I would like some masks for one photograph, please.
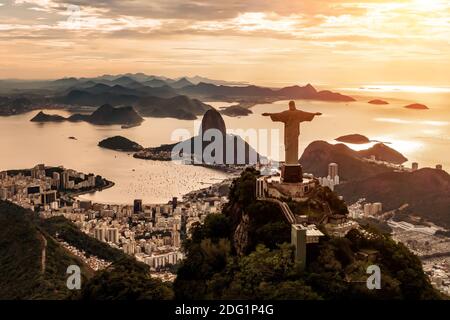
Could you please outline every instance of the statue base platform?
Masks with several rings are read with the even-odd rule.
[[[300,183],[303,181],[303,177],[302,166],[299,164],[283,164],[281,168],[281,182],[284,183]]]

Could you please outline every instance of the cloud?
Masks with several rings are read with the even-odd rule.
[[[437,65],[443,66],[437,71],[443,73],[449,65],[450,45],[450,2],[437,0],[305,0],[301,1],[283,0],[229,0],[223,2],[207,0],[35,0],[3,0],[0,12],[0,40],[9,46],[0,57],[7,61],[7,54],[26,60],[26,55],[39,59],[45,64],[46,55],[42,55],[37,51],[53,48],[52,57],[64,61],[72,56],[102,57],[130,62],[152,64],[162,60],[166,66],[181,64],[187,68],[190,59],[197,66],[204,61],[204,65],[216,65],[220,62],[245,65],[258,64],[264,66],[275,60],[286,62],[286,70],[293,69],[306,61],[313,65],[301,67],[308,69],[329,67],[331,71],[351,63],[362,70],[364,65],[391,64],[405,73],[416,63],[424,70]],[[133,59],[127,60],[122,51],[133,52]],[[73,45],[73,53],[67,53],[67,44]],[[33,48],[33,52],[23,53],[27,48]]]

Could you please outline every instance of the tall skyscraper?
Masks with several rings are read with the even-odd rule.
[[[94,229],[94,236],[96,239],[104,242],[106,239],[106,228],[100,227],[98,227]]]
[[[107,237],[108,241],[114,243],[118,243],[119,239],[119,232],[117,228],[108,228],[107,231]]]
[[[178,198],[177,197],[173,197],[172,200],[172,206],[173,210],[175,210],[177,206],[178,202]]]
[[[328,174],[329,178],[334,180],[336,178],[334,177],[338,175],[338,164],[334,163],[330,163],[328,167]]]
[[[135,199],[134,202],[134,213],[136,214],[142,212],[143,212],[142,204],[142,200],[140,199]]]
[[[63,189],[67,189],[69,185],[70,176],[68,171],[63,171],[63,173],[61,175],[61,186]]]
[[[52,178],[53,180],[52,184],[54,185],[57,190],[59,190],[61,187],[61,178],[59,173],[57,172],[53,172]]]

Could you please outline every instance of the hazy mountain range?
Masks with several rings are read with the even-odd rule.
[[[247,109],[256,104],[273,102],[278,100],[295,99],[302,99],[341,102],[348,102],[355,101],[352,97],[325,90],[319,91],[310,84],[303,86],[296,85],[282,88],[272,88],[207,79],[199,76],[174,79],[157,76],[149,76],[142,73],[136,74],[107,75],[91,78],[66,78],[49,81],[30,81],[8,80],[0,81],[0,91],[5,95],[0,97],[0,115],[9,115],[27,112],[34,109],[53,108],[70,108],[74,106],[84,106],[97,107],[107,104],[114,106],[131,106],[144,117],[170,117],[180,119],[192,120],[203,114],[212,107],[201,101],[235,101],[239,107]],[[244,116],[250,113],[240,109],[239,112],[229,112],[230,116]]]
[[[239,85],[246,85],[246,82],[236,82],[210,79],[205,77],[198,76],[190,77],[168,78],[168,77],[153,75],[147,75],[143,73],[125,73],[127,74],[109,75],[105,75],[94,77],[83,77],[79,78],[71,77],[67,77],[55,80],[31,80],[9,79],[0,80],[0,92],[5,93],[13,93],[25,90],[30,91],[49,90],[62,89],[77,86],[90,86],[99,83],[110,85],[120,84],[127,85],[133,82],[152,87],[159,87],[169,85],[175,88],[180,88],[187,85],[197,84],[203,82],[218,85],[228,85],[232,86]]]

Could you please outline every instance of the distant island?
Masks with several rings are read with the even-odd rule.
[[[389,104],[388,102],[380,99],[375,99],[368,102],[370,104],[381,105],[385,105]]]
[[[417,103],[411,104],[410,105],[404,106],[404,108],[416,110],[426,110],[430,108],[426,106],[427,105]]]
[[[126,138],[122,136],[116,136],[108,138],[107,138],[103,140],[98,143],[98,146],[109,149],[118,151],[135,152],[139,151],[143,149],[143,147],[137,143]]]
[[[62,122],[68,120],[64,117],[59,115],[53,114],[47,114],[42,111],[41,111],[33,117],[30,121],[33,122]]]
[[[50,115],[41,111],[29,121],[42,123],[45,122],[57,122],[68,121],[72,122],[83,121],[93,124],[100,125],[111,125],[115,124],[124,125],[140,125],[144,120],[134,109],[133,107],[119,107],[115,108],[110,105],[105,104],[89,115],[81,114],[74,114],[67,118],[57,115]]]
[[[234,106],[227,107],[220,111],[221,114],[231,117],[235,117],[246,116],[253,113],[252,111],[239,105],[232,105]]]
[[[341,136],[335,139],[337,141],[346,143],[357,144],[365,144],[371,142],[371,140],[365,136],[360,134],[351,134],[347,135]]]

